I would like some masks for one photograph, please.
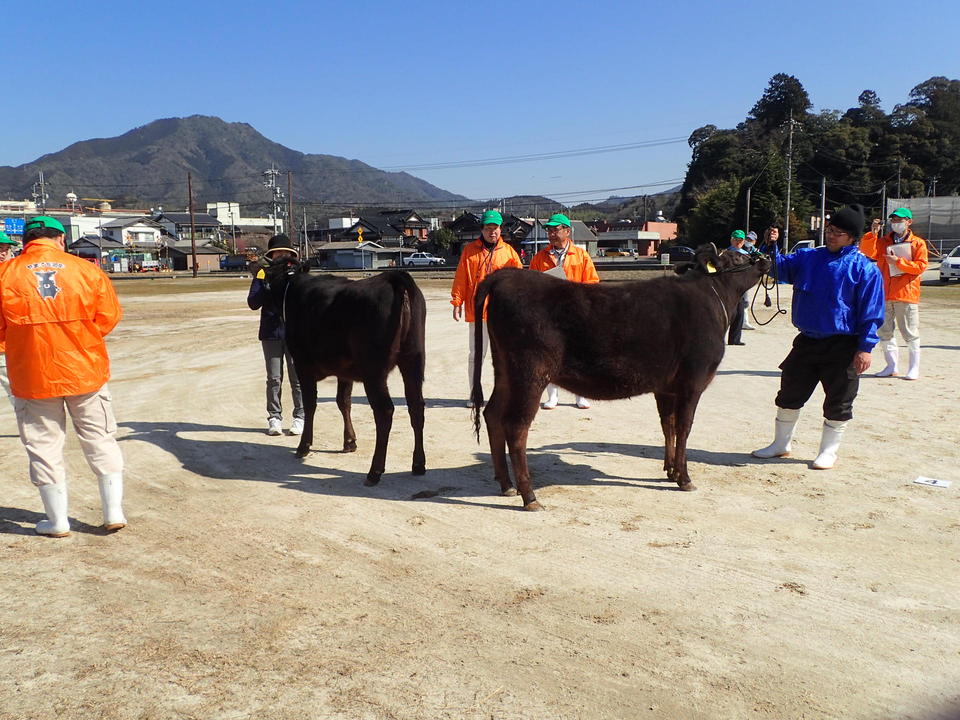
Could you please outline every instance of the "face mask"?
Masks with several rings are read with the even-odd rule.
[[[748,251],[752,251],[754,249],[754,245],[753,243],[748,241],[744,245],[744,249]]]
[[[894,233],[902,236],[906,232],[907,226],[906,222],[894,222],[890,224]]]

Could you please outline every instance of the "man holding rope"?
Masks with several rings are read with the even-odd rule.
[[[781,365],[781,385],[775,401],[777,408],[774,443],[751,453],[758,458],[784,457],[790,454],[792,437],[802,408],[819,382],[826,393],[823,407],[824,419],[820,448],[812,468],[827,469],[834,467],[843,433],[852,417],[853,402],[858,392],[859,378],[870,366],[872,349],[880,341],[876,331],[884,321],[883,279],[876,265],[859,252],[855,244],[863,229],[864,219],[862,206],[853,205],[837,212],[830,220],[825,233],[825,246],[773,257],[776,277],[793,285],[792,321],[799,331],[791,351]]]

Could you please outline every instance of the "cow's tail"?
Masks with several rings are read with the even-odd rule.
[[[475,296],[474,305],[475,318],[474,337],[475,342],[474,363],[471,393],[471,401],[475,436],[479,443],[481,409],[484,401],[482,386],[482,370],[483,364],[481,360],[483,356],[483,317],[484,309],[492,282],[488,279],[480,283]]]
[[[425,319],[426,313],[426,304],[422,293],[411,275],[405,272],[391,273],[394,290],[390,325],[392,336],[397,344],[399,352],[420,353],[420,361],[413,369],[417,375],[410,380],[422,387],[424,376]],[[408,310],[405,315],[404,310],[405,302]]]

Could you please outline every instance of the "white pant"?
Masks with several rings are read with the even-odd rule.
[[[469,334],[468,380],[468,387],[472,389],[473,377],[476,359],[475,323],[467,323]],[[484,321],[482,328],[483,344],[480,353],[480,359],[481,365],[485,359],[489,344],[489,339],[487,325]]]
[[[65,482],[66,476],[63,458],[63,450],[65,439],[66,414],[68,410],[88,466],[98,478],[123,471],[123,459],[115,437],[117,427],[112,407],[112,400],[108,389],[106,384],[98,390],[82,395],[41,399],[14,398],[14,407],[19,427],[20,437],[28,455],[31,482],[38,486]]]
[[[910,303],[895,301],[887,301],[885,305],[885,317],[883,325],[878,329],[878,336],[883,342],[895,341],[894,337],[895,325],[899,330],[904,340],[908,343],[919,340],[919,305],[915,303]]]

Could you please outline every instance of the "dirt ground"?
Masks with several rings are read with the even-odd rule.
[[[372,416],[358,387],[354,407],[360,450],[343,455],[334,379],[321,384],[316,451],[303,461],[294,458],[295,437],[266,437],[261,352],[256,340],[257,316],[244,305],[247,281],[202,278],[119,283],[125,318],[110,339],[115,403],[127,465],[126,530],[102,534],[98,493],[74,438],[67,445],[73,535],[60,541],[33,535],[43,507],[28,477],[11,407],[0,398],[0,558],[0,718],[326,718],[345,719],[760,718],[960,718],[960,455],[957,451],[960,287],[927,284],[922,305],[923,378],[916,382],[865,377],[836,469],[809,469],[819,441],[821,394],[815,395],[802,416],[792,458],[763,462],[748,453],[771,440],[778,369],[794,333],[786,318],[745,335],[746,347],[732,347],[701,402],[690,442],[691,474],[699,490],[683,494],[663,478],[660,424],[651,395],[577,410],[564,392],[558,410],[538,413],[529,438],[531,463],[544,513],[523,513],[518,498],[497,496],[484,435],[477,445],[465,407],[467,329],[450,318],[447,279],[421,282],[427,299],[426,477],[410,476],[412,438],[396,374],[390,381],[397,405],[386,473],[378,488],[363,487],[374,438]],[[913,483],[918,475],[950,481],[946,489]],[[626,322],[643,308],[624,308]]]

